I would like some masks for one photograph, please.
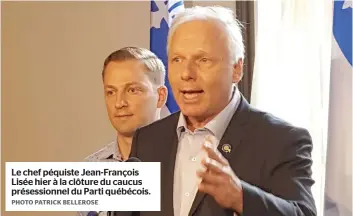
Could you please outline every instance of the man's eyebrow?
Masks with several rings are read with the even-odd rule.
[[[146,85],[142,83],[138,82],[137,82],[131,81],[133,82],[128,82],[124,84],[120,87],[125,88],[132,86],[132,85],[136,85],[144,87],[146,87]],[[108,84],[103,86],[105,87],[103,88],[111,88],[116,90],[117,88],[117,87],[113,85]]]
[[[139,82],[129,82],[125,84],[125,86],[138,85],[144,86],[143,85],[143,84]]]
[[[111,88],[116,89],[116,87],[112,85],[104,85],[104,88]]]
[[[177,52],[172,53],[173,58],[175,56],[181,56],[181,54],[180,53],[176,51]]]
[[[192,54],[198,56],[203,55],[209,55],[210,53],[204,50],[200,49],[199,49],[194,53]],[[176,51],[173,53],[172,54],[173,57],[178,56],[183,56],[183,54],[182,54],[178,51]]]
[[[198,49],[196,53],[197,54],[208,54],[210,53],[206,51],[201,49]]]

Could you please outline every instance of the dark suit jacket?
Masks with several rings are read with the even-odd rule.
[[[316,209],[311,191],[313,183],[311,167],[312,163],[311,152],[313,147],[311,138],[307,130],[295,127],[267,113],[252,108],[242,97],[239,106],[232,118],[219,144],[219,150],[229,162],[235,173],[242,180],[243,194],[243,216],[311,216],[316,215]],[[146,162],[161,162],[161,212],[139,212],[119,214],[114,215],[163,216],[173,216],[173,181],[175,160],[178,142],[176,130],[179,114],[178,112],[137,131],[133,140],[131,156],[137,157]],[[211,196],[198,192],[188,216],[233,216],[233,210],[221,208]],[[230,144],[232,148],[230,153],[221,152],[221,144]]]

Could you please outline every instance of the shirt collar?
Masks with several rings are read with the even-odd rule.
[[[117,139],[114,139],[113,144],[111,151],[111,154],[105,159],[114,159],[120,161],[122,161],[122,156],[119,149]]]
[[[208,129],[218,140],[222,140],[221,139],[229,123],[239,104],[240,100],[240,93],[237,87],[234,87],[234,89],[231,101],[228,104],[218,115],[204,126],[204,128]],[[179,118],[179,119],[177,127],[177,132],[179,139],[181,134],[184,130],[187,130],[187,126],[185,117],[181,112]]]

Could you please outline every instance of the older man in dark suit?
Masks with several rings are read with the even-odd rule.
[[[161,162],[161,212],[125,212],[124,214],[144,216],[231,216],[235,215],[254,216],[312,216],[317,214],[311,188],[314,183],[311,170],[312,162],[311,156],[312,146],[311,138],[307,130],[293,126],[274,116],[251,107],[238,90],[237,83],[241,80],[244,54],[244,46],[242,41],[241,26],[230,10],[219,7],[194,7],[178,15],[171,26],[168,43],[168,77],[176,100],[181,110],[164,119],[137,130],[134,136],[131,155],[147,162]],[[112,215],[120,215],[116,212]]]

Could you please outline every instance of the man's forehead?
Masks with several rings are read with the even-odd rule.
[[[175,43],[175,46],[171,46],[170,50],[168,54],[170,57],[175,56],[193,55],[194,56],[215,55],[220,55],[224,49],[225,48],[223,44],[217,44],[219,43],[212,40],[205,40],[201,41],[201,40],[195,43],[187,42],[179,42]]]
[[[127,81],[125,82],[108,82],[104,84],[104,87],[107,88],[119,88],[133,86],[148,86],[149,84],[148,82],[144,81]]]
[[[113,64],[107,66],[104,77],[104,85],[120,86],[124,86],[132,84],[148,86],[152,85],[151,81],[149,77],[149,71],[145,65],[141,60],[125,60],[127,61],[111,62]]]

